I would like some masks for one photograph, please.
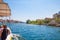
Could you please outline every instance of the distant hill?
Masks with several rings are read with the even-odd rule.
[[[21,21],[15,20],[4,20],[0,19],[0,22],[5,22],[16,23],[26,23]]]

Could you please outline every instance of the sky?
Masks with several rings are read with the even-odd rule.
[[[12,13],[11,18],[11,19],[23,21],[25,21],[29,19],[31,20],[42,19],[47,17],[51,17],[50,18],[54,16],[52,15],[60,11],[60,0],[4,0],[4,2],[8,3],[9,6],[11,10],[11,15]]]

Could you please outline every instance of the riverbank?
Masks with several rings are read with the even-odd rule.
[[[24,22],[16,20],[7,20],[9,19],[6,20],[0,19],[0,22],[4,22],[15,23],[24,23]]]
[[[48,17],[43,19],[39,19],[33,20],[28,19],[26,22],[28,24],[32,24],[43,25],[55,26],[60,27],[60,11],[57,13],[53,14],[53,17],[52,18],[48,18]]]

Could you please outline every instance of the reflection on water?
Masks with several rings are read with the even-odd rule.
[[[60,27],[55,27],[43,25],[32,25],[28,24],[16,23],[11,23],[9,24],[10,23],[6,24],[11,28],[12,32],[12,33],[19,34],[24,38],[27,40],[60,40]]]

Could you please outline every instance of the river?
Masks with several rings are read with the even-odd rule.
[[[43,25],[34,25],[30,24],[18,23],[7,23],[7,27],[8,26],[11,28],[12,32],[13,33],[21,35],[21,36],[27,40],[60,40],[60,27],[56,27]]]

